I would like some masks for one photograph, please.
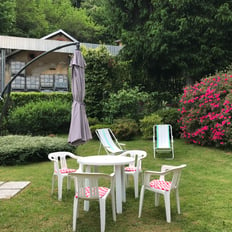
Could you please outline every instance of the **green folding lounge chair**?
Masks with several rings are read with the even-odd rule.
[[[118,141],[111,130],[112,129],[106,128],[102,128],[104,129],[98,129],[95,131],[100,141],[100,145],[98,153],[99,155],[100,153],[102,146],[105,150],[107,154],[119,154],[126,150],[124,149],[125,145],[126,144],[120,143]]]
[[[174,140],[173,142],[172,126],[169,124],[163,124],[159,125],[154,125],[153,128],[153,140],[154,158],[156,158],[156,153],[164,153],[171,152],[172,156],[171,159],[174,159],[174,145],[173,147]]]

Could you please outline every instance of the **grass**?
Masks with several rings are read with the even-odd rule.
[[[183,163],[187,163],[187,168],[183,170],[180,186],[181,215],[176,214],[176,207],[174,194],[171,199],[172,221],[170,224],[166,223],[163,199],[161,199],[159,207],[155,208],[153,194],[147,191],[145,195],[142,218],[138,218],[138,213],[139,199],[135,199],[132,179],[127,190],[127,202],[123,204],[123,213],[118,215],[116,224],[112,219],[110,199],[107,203],[106,224],[106,231],[115,232],[137,232],[160,231],[164,232],[175,231],[191,232],[193,231],[206,232],[231,231],[232,225],[232,152],[186,144],[181,140],[175,140],[175,160],[167,160],[161,157],[154,160],[151,141],[137,140],[126,142],[128,149],[140,149],[148,152],[148,156],[143,162],[143,166],[144,170],[159,170],[162,164],[169,164],[178,165]],[[30,185],[20,193],[10,200],[0,200],[0,232],[60,232],[58,231],[67,232],[72,231],[72,220],[73,186],[70,192],[65,189],[65,182],[63,186],[63,199],[61,202],[57,200],[57,190],[51,197],[51,177],[53,167],[51,161],[27,165],[4,167],[0,167],[0,181],[31,181]],[[83,211],[83,203],[80,207],[80,216],[77,226],[79,232],[94,232],[100,230],[99,214],[98,203],[93,202],[88,213]],[[82,156],[93,155],[97,153],[99,143],[96,141],[91,141],[77,148],[77,154]],[[70,168],[78,165],[72,160],[68,160]],[[112,168],[104,167],[100,171],[110,172]]]

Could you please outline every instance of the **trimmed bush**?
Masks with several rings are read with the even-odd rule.
[[[12,135],[8,136],[0,136],[0,145],[1,149],[0,156],[0,165],[12,165],[29,163],[48,160],[48,154],[52,152],[59,151],[64,151],[62,150],[73,152],[75,151],[76,147],[70,146],[67,141],[67,138],[55,137],[47,137],[35,136],[37,137],[27,136]]]
[[[58,133],[60,134],[64,133],[68,133],[71,117],[71,102],[66,102],[59,100],[55,100],[53,101],[46,101],[34,102],[36,103],[31,102],[21,107],[18,107],[10,113],[8,119],[7,128],[10,133],[17,134],[45,135]]]
[[[223,75],[218,75],[207,78],[203,78],[200,82],[193,85],[184,88],[184,93],[181,98],[180,103],[180,108],[181,116],[179,121],[181,125],[181,137],[186,139],[191,143],[202,145],[213,145],[219,147],[227,147],[232,146],[232,125],[231,127],[232,119],[231,121],[232,113],[232,75],[222,74]]]
[[[172,127],[173,132],[173,136],[176,138],[180,137],[180,126],[178,122],[179,119],[181,114],[180,113],[177,108],[164,108],[166,109],[162,109],[155,112],[157,114],[162,118],[161,123],[164,124],[170,124]]]
[[[139,127],[135,120],[131,119],[116,119],[113,124],[111,128],[117,139],[122,140],[132,140],[133,138],[139,134]]]
[[[158,114],[154,113],[148,116],[145,116],[144,118],[140,120],[140,130],[142,133],[142,137],[145,139],[152,139],[153,135],[153,126],[156,124],[161,124],[162,119]]]

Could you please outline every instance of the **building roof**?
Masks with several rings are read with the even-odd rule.
[[[62,34],[69,39],[74,42],[78,42],[75,38],[71,36],[67,33],[61,29],[58,30],[52,33],[41,38],[41,39],[45,39],[43,40],[51,38],[59,34]]]
[[[57,47],[70,43],[70,41],[62,41],[49,39],[61,33],[62,34],[66,37],[73,42],[78,42],[76,39],[69,35],[61,29],[59,30],[39,39],[9,36],[1,36],[0,34],[0,49],[7,49],[18,50],[10,54],[10,56],[14,54],[20,50],[39,51],[48,51]],[[122,48],[121,46],[108,45],[104,45],[107,49],[111,55],[117,55]],[[76,48],[76,47],[77,46],[73,45],[72,46],[68,46],[64,48],[54,51],[55,52],[67,53],[72,54]],[[99,44],[83,43],[79,43],[84,46],[88,49],[89,48],[94,48],[94,49],[102,45]]]

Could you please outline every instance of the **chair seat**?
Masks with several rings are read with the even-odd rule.
[[[135,172],[136,171],[136,167],[125,167],[124,170],[128,172]]]
[[[105,196],[105,195],[110,189],[106,187],[98,187],[98,191],[100,199],[101,198]],[[85,189],[85,197],[90,197],[90,189],[91,188],[87,187]],[[75,198],[78,198],[78,193],[76,193],[75,196]],[[97,194],[92,194],[95,195]]]
[[[62,168],[64,169],[59,169],[60,173],[62,174],[76,172],[77,170],[76,169]]]
[[[163,181],[155,179],[156,180],[152,180],[149,184],[151,188],[162,190],[167,191],[169,191],[171,187],[171,183],[173,182],[169,181]]]

